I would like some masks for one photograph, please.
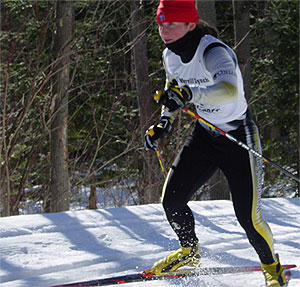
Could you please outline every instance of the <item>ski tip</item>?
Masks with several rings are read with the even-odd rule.
[[[290,269],[295,268],[298,266],[294,264],[290,264],[288,265],[283,265],[283,268],[286,270]]]
[[[155,276],[156,275],[152,273],[150,269],[145,269],[145,270],[141,272],[141,276],[144,278],[150,278]]]

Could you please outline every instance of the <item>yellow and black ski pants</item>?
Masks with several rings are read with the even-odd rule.
[[[182,246],[190,246],[197,243],[198,239],[195,233],[195,223],[193,214],[188,205],[188,202],[192,196],[213,174],[217,168],[221,169],[227,178],[229,185],[234,209],[237,219],[245,231],[250,242],[256,251],[262,263],[267,264],[273,263],[275,259],[273,244],[273,236],[268,224],[261,218],[260,199],[263,172],[262,171],[262,160],[256,157],[251,153],[223,136],[207,130],[197,120],[194,129],[176,158],[167,176],[163,189],[162,203],[168,220],[177,235]],[[258,130],[248,111],[245,120],[240,121],[238,129],[228,132],[233,136],[259,152],[261,151]]]

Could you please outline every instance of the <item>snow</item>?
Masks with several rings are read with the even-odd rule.
[[[0,241],[1,263],[0,277],[1,287],[16,287],[20,286],[33,287],[44,287],[66,283],[96,279],[136,272],[152,266],[154,262],[178,247],[178,242],[166,219],[161,204],[156,204],[105,209],[72,211],[60,213],[24,215],[0,218]],[[189,202],[194,213],[196,222],[196,228],[202,250],[202,264],[207,267],[214,266],[258,265],[259,261],[255,252],[248,242],[244,232],[237,222],[233,210],[231,201],[209,201]],[[273,230],[276,251],[280,254],[282,264],[295,264],[300,267],[300,216],[299,210],[300,202],[298,198],[262,199],[262,214]],[[234,286],[252,286],[257,287],[264,286],[264,279],[261,272],[247,274],[202,276],[186,279],[177,279],[161,281],[145,282],[142,286]],[[300,286],[300,268],[292,269],[292,278],[288,287]],[[132,283],[127,286],[141,286],[142,283]]]

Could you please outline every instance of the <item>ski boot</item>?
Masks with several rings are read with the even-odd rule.
[[[284,274],[284,270],[279,261],[279,256],[280,255],[276,254],[276,259],[274,263],[268,265],[266,264],[261,263],[261,265],[266,281],[266,286],[269,287],[286,287],[286,279]]]
[[[197,243],[197,245],[190,247],[181,247],[164,258],[156,262],[150,270],[150,272],[157,275],[161,275],[176,271],[177,270],[181,267],[186,266],[191,267],[195,267],[199,266],[201,257],[200,255],[200,251],[201,251],[199,246]]]

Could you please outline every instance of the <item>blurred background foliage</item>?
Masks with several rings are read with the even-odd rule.
[[[108,1],[78,0],[73,3],[73,35],[70,54],[71,80],[69,87],[68,144],[70,178],[73,204],[82,199],[79,187],[96,186],[102,194],[116,187],[124,191],[123,199],[114,201],[115,206],[126,204],[139,204],[138,191],[148,184],[141,175],[143,147],[143,137],[140,131],[139,110],[136,89],[136,76],[133,64],[133,46],[130,1]],[[5,176],[10,187],[10,200],[17,214],[28,200],[42,205],[48,195],[50,163],[49,158],[49,147],[50,123],[53,117],[53,105],[56,96],[53,92],[53,74],[57,59],[53,55],[54,38],[56,33],[55,14],[55,1],[16,1],[2,0],[1,7],[1,112],[0,140],[1,158],[0,162],[2,186]],[[251,85],[252,95],[249,103],[261,132],[263,153],[285,168],[296,174],[299,168],[299,1],[271,1],[250,1],[251,47]],[[155,18],[157,0],[142,1],[144,13],[143,23],[146,28],[147,52],[151,94],[164,86],[164,74],[161,57],[164,46],[158,34]],[[192,120],[187,116],[179,113],[171,135],[161,141],[163,157],[168,168],[192,127]],[[295,196],[298,187],[296,183],[270,167],[265,167],[265,181],[264,196]],[[232,1],[216,1],[217,21],[221,39],[231,46],[234,46]],[[159,118],[160,109],[153,100],[149,126]],[[162,177],[157,184],[160,188],[163,182]]]

